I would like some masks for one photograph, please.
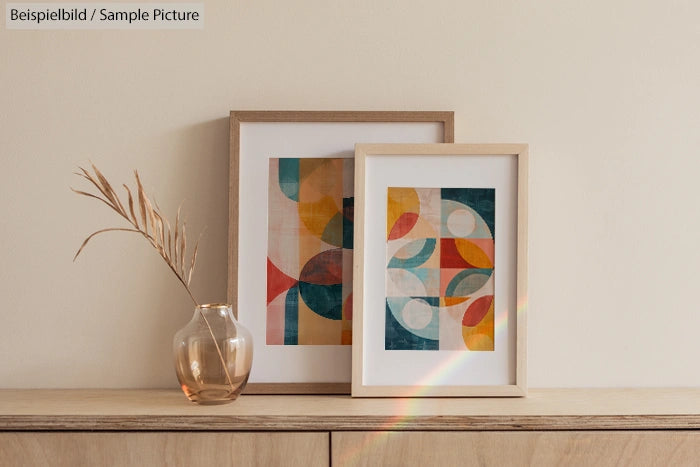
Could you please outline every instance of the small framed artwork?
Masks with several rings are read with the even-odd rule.
[[[440,143],[453,141],[453,112],[359,112],[233,111],[230,115],[230,163],[228,299],[236,307],[238,320],[252,332],[254,343],[254,361],[246,393],[268,394],[295,393],[350,393],[353,300],[352,273],[354,212],[354,145],[359,142],[390,143]]]
[[[352,395],[357,397],[486,396],[524,396],[526,392],[526,357],[528,146],[523,144],[357,144],[355,160],[353,366]]]

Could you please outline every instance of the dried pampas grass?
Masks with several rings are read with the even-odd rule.
[[[190,285],[196,262],[199,240],[197,240],[189,261],[186,261],[187,240],[186,223],[180,219],[181,206],[178,210],[173,228],[156,203],[151,201],[145,192],[139,176],[138,171],[134,170],[136,185],[136,198],[132,195],[132,191],[127,185],[123,184],[127,196],[126,207],[108,181],[95,165],[91,164],[94,174],[82,167],[75,174],[87,180],[98,190],[100,194],[95,194],[71,188],[76,194],[96,199],[104,203],[127,221],[132,226],[128,228],[108,228],[99,230],[89,235],[83,242],[73,258],[74,262],[90,240],[99,234],[112,231],[132,232],[140,234],[152,245],[185,288],[195,305],[199,305],[191,292]]]

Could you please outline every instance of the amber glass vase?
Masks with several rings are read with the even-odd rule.
[[[196,307],[191,321],[174,335],[174,352],[176,372],[182,389],[187,397],[193,402],[204,405],[223,404],[235,400],[245,387],[252,366],[253,346],[251,334],[233,316],[231,304],[207,304]]]

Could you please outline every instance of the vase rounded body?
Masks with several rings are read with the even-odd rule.
[[[193,402],[205,405],[222,404],[235,400],[245,387],[251,370],[253,354],[253,344],[251,334],[234,318],[231,305],[223,304],[209,304],[197,306],[191,321],[175,334],[173,341],[176,373],[182,389],[186,396]]]

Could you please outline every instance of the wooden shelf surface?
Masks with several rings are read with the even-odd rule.
[[[215,406],[199,406],[189,402],[179,390],[132,390],[66,389],[0,390],[0,431],[90,430],[159,431],[362,431],[389,430],[428,431],[463,430],[467,431],[518,430],[617,430],[700,429],[700,388],[676,389],[531,389],[527,398],[400,398],[355,399],[344,395],[243,395],[231,404]]]

